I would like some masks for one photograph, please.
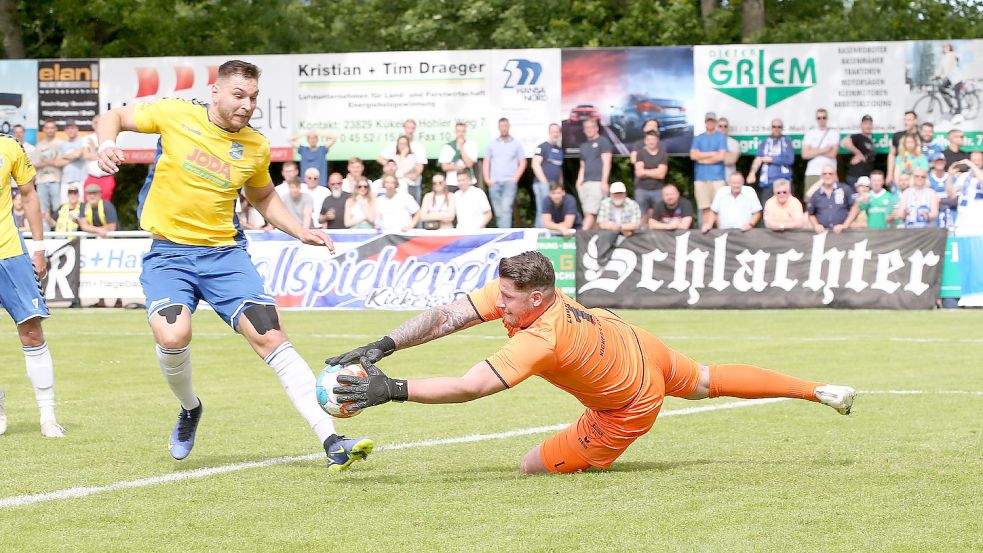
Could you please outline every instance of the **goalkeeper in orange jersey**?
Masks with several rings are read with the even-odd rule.
[[[541,253],[527,252],[499,261],[500,278],[450,304],[431,309],[408,320],[380,340],[326,360],[331,366],[360,362],[368,373],[368,377],[340,376],[334,391],[340,403],[353,402],[351,408],[358,409],[393,401],[428,403],[461,403],[512,388],[534,374],[574,396],[587,408],[578,421],[529,451],[520,465],[523,473],[574,472],[594,467],[607,468],[637,439],[654,425],[666,395],[694,400],[723,396],[746,398],[788,397],[826,404],[842,414],[849,414],[856,392],[849,387],[804,380],[754,366],[739,364],[703,365],[669,347],[647,331],[625,321],[605,309],[587,309],[555,288],[553,264]],[[397,350],[412,347],[495,318],[502,319],[510,337],[498,352],[473,366],[464,376],[401,380],[389,378],[374,363]]]

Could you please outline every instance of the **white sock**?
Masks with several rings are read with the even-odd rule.
[[[322,410],[316,398],[315,386],[316,380],[310,367],[296,351],[289,341],[284,341],[267,356],[264,360],[276,373],[289,398],[297,410],[307,421],[321,442],[336,432],[332,418]]]
[[[40,422],[56,421],[54,408],[55,402],[53,362],[46,342],[36,346],[23,346],[27,374],[34,388],[36,399],[40,413]]]
[[[190,346],[174,349],[163,348],[157,344],[156,351],[159,365],[167,383],[174,395],[179,401],[184,409],[192,410],[201,404],[192,386],[192,370],[190,354]]]

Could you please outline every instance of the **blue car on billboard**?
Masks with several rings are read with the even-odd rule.
[[[627,143],[642,138],[642,127],[647,120],[654,119],[659,122],[660,134],[664,136],[684,132],[691,130],[683,102],[674,99],[656,98],[637,94],[633,94],[628,96],[623,106],[614,108],[610,116],[610,126],[623,142]]]

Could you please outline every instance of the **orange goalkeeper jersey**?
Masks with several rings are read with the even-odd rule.
[[[557,387],[572,394],[586,407],[598,411],[617,409],[627,406],[640,392],[646,372],[635,327],[606,310],[586,308],[556,289],[554,303],[527,328],[514,328],[506,324],[509,338],[505,346],[486,360],[509,388],[534,375],[538,375]],[[496,305],[499,294],[499,280],[496,279],[468,296],[481,318],[486,321],[501,319],[503,315]],[[670,350],[661,346],[659,353],[664,359],[648,359],[650,363],[671,365]]]

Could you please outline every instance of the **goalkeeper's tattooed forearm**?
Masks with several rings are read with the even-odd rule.
[[[482,321],[468,299],[463,298],[450,304],[430,309],[412,318],[405,322],[388,335],[396,342],[397,349],[402,349],[424,343],[429,341],[475,325]]]

